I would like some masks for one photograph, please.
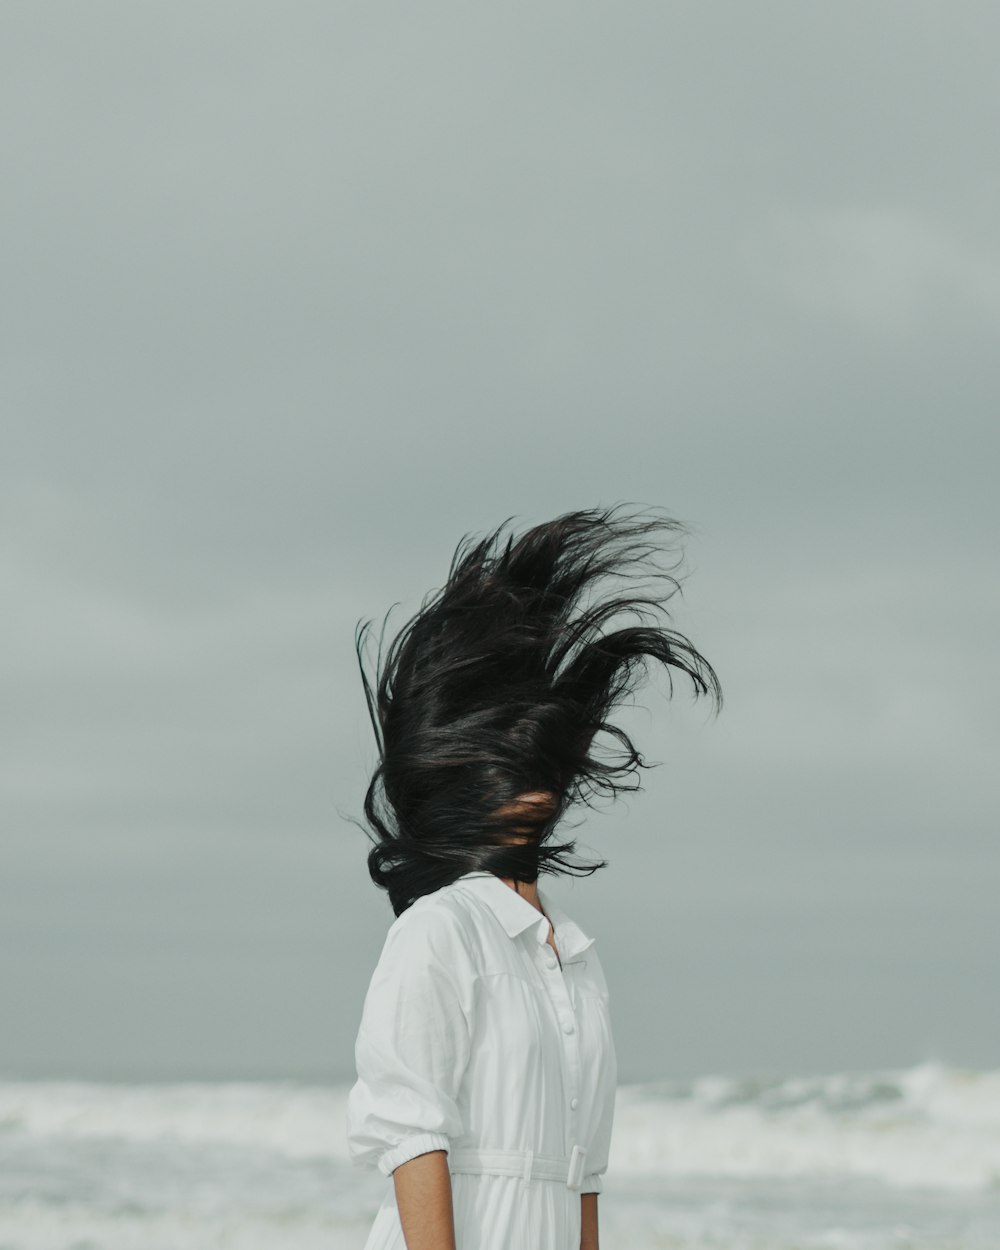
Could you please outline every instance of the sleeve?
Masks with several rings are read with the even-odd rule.
[[[414,904],[397,918],[389,930],[366,995],[355,1050],[357,1078],[347,1098],[347,1142],[350,1161],[357,1166],[376,1166],[387,1177],[403,1163],[420,1154],[439,1149],[450,1150],[451,1140],[464,1132],[457,1096],[470,1057],[474,976],[459,917],[442,908]]]
[[[616,1105],[617,1081],[617,1064],[607,985],[599,958],[594,954],[595,974],[603,991],[601,999],[606,1048],[601,1067],[596,1102],[598,1113],[597,1125],[591,1140],[585,1162],[587,1169],[580,1188],[580,1193],[601,1193],[603,1188],[603,1177],[608,1168]]]

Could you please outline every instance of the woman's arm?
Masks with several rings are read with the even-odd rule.
[[[581,1233],[580,1250],[599,1250],[598,1213],[598,1193],[594,1192],[581,1194]]]
[[[398,1166],[392,1173],[398,1210],[407,1250],[456,1250],[451,1176],[446,1151],[434,1150],[419,1155]]]

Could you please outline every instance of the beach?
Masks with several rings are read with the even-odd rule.
[[[696,1080],[620,1085],[611,1162],[600,1201],[603,1250],[995,1250],[1000,1244],[1000,1071],[979,1073],[929,1062],[906,1069],[811,1076],[705,1076]],[[6,1079],[0,1083],[0,1250],[275,1250],[360,1250],[387,1182],[381,1174],[351,1167],[342,1138],[347,1086],[272,1082],[130,1084]]]

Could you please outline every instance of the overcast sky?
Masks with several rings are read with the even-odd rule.
[[[572,509],[627,501],[663,509],[689,524],[688,578],[674,618],[718,668],[727,701],[721,717],[657,678],[622,718],[652,761],[643,792],[579,824],[580,853],[610,867],[548,888],[598,941],[612,991],[622,1081],[730,1071],[819,1072],[920,1062],[994,1066],[1000,1024],[996,751],[998,742],[997,337],[1000,328],[999,9],[990,3],[688,4],[40,3],[5,3],[0,44],[2,225],[2,874],[0,878],[0,1074],[124,1078],[285,1076],[350,1080],[360,1004],[392,913],[367,876],[365,836],[353,825],[375,757],[352,645],[356,620],[407,615],[444,577],[457,540],[514,516],[517,529]]]

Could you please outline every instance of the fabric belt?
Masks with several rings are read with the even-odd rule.
[[[465,1173],[485,1173],[521,1177],[526,1185],[534,1178],[562,1182],[571,1190],[577,1190],[582,1186],[584,1176],[583,1165],[586,1149],[575,1144],[570,1155],[550,1155],[527,1150],[479,1150],[470,1148],[456,1149],[449,1152],[449,1167],[452,1172]]]

